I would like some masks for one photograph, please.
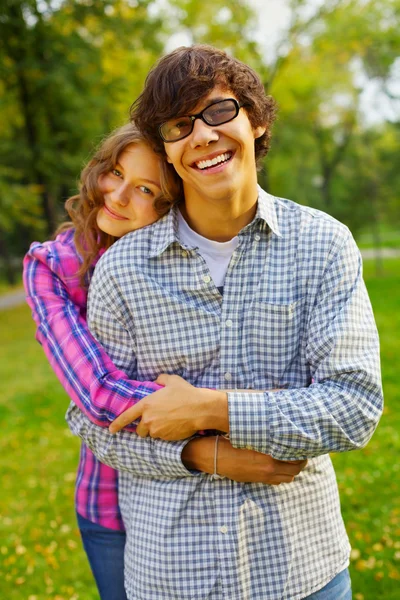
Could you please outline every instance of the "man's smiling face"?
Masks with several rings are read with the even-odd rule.
[[[200,119],[195,120],[192,133],[184,139],[164,144],[168,162],[172,164],[183,182],[186,203],[203,199],[212,203],[217,202],[228,202],[231,198],[243,195],[256,177],[256,169],[254,141],[264,133],[265,127],[257,127],[254,131],[244,108],[241,108],[237,117],[227,123],[220,125],[208,125]],[[190,112],[195,115],[214,102],[229,98],[235,98],[234,94],[225,88],[217,86]]]

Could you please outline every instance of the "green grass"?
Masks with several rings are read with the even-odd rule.
[[[34,337],[34,326],[27,306],[0,312],[1,343],[0,348],[0,420],[2,427],[0,446],[1,466],[0,493],[0,598],[10,600],[94,600],[98,598],[80,541],[74,515],[73,492],[79,442],[70,435],[64,422],[68,399],[60,387]],[[383,371],[386,407],[381,423],[370,444],[365,450],[334,456],[341,496],[343,513],[353,548],[351,567],[355,600],[398,600],[400,585],[400,413],[399,409],[400,303],[400,260],[385,261],[385,277],[376,279],[373,260],[365,262],[365,274],[381,337]]]
[[[79,443],[69,432],[63,419],[69,400],[59,385],[34,337],[34,326],[28,307],[21,306],[0,313],[1,344],[0,349],[0,420],[2,427],[0,446],[1,465],[0,526],[0,598],[6,600],[95,600],[98,598],[81,544],[75,521],[73,495]]]
[[[355,600],[398,600],[400,596],[400,423],[399,401],[400,309],[400,260],[386,260],[383,278],[374,277],[374,261],[365,261],[364,272],[380,335],[385,401],[384,415],[376,432],[367,448],[360,451],[333,456],[341,495],[343,515],[352,544],[352,579]]]

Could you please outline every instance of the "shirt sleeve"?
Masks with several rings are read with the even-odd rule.
[[[23,279],[28,302],[37,327],[36,338],[42,346],[46,356],[58,379],[73,402],[96,424],[105,427],[122,412],[144,397],[161,388],[157,384],[147,381],[140,382],[129,379],[126,373],[116,367],[106,353],[104,349],[89,331],[86,320],[86,293],[81,287],[76,272],[80,265],[76,249],[71,242],[72,234],[58,237],[56,241],[41,244],[34,242],[24,260]],[[135,430],[134,424],[128,429]]]
[[[185,468],[181,458],[182,449],[191,438],[176,442],[166,441],[160,439],[142,438],[129,432],[113,435],[109,431],[93,425],[72,405],[66,415],[68,425],[73,433],[79,436],[101,462],[119,470],[124,470],[137,475],[155,478],[173,478],[185,476],[196,476]],[[103,259],[97,266],[90,286],[88,308],[88,321],[90,330],[119,368],[130,374],[136,373],[136,362],[134,354],[134,333],[125,327],[124,314],[124,300],[118,292],[117,284],[113,279],[112,270]]]
[[[174,479],[184,477],[192,477],[201,475],[200,471],[189,471],[184,465],[181,459],[182,450],[191,438],[174,442],[155,439],[150,437],[142,438],[131,432],[123,430],[114,435],[108,430],[93,424],[78,408],[72,401],[66,415],[66,419],[72,433],[80,437],[85,445],[90,448],[99,461],[119,471],[126,471],[137,476],[161,479]]]
[[[320,281],[314,304],[306,327],[306,360],[309,365],[313,382],[308,388],[288,389],[276,392],[245,393],[233,392],[228,394],[230,430],[230,441],[236,448],[250,448],[282,460],[306,459],[331,452],[342,452],[360,448],[366,445],[377,426],[383,407],[378,336],[371,306],[362,276],[362,265],[360,253],[349,232],[344,243],[329,263]]]

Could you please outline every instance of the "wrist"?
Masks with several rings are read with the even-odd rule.
[[[183,465],[189,470],[196,470],[211,474],[214,472],[214,458],[215,436],[209,436],[207,437],[201,437],[195,438],[188,442],[182,451],[181,458]]]
[[[229,430],[228,396],[225,391],[208,389],[199,389],[199,410],[197,416],[197,421],[196,426],[197,430],[216,429],[227,433]]]

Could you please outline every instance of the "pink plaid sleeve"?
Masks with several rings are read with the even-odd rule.
[[[86,292],[81,286],[76,273],[80,265],[80,259],[73,241],[73,229],[59,235],[56,240],[43,243],[33,242],[24,260],[23,279],[28,302],[37,327],[36,338],[42,346],[54,372],[73,402],[97,425],[106,426],[125,410],[144,397],[161,388],[153,382],[141,382],[130,380],[125,373],[117,369],[102,347],[91,334],[86,323]],[[136,426],[132,425],[129,429],[134,430]]]

